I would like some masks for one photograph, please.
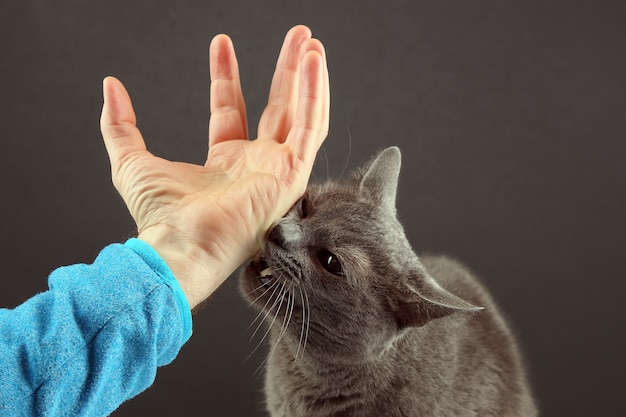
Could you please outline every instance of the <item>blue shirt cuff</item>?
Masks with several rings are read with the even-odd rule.
[[[192,321],[191,310],[186,297],[183,291],[166,262],[161,257],[148,243],[136,238],[131,238],[123,244],[130,248],[143,259],[150,268],[161,277],[164,281],[172,290],[180,312],[183,326],[183,337],[184,343],[189,339],[192,333]]]

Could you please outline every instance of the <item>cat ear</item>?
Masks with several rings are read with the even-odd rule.
[[[375,199],[383,205],[391,208],[395,208],[396,194],[401,162],[401,156],[399,148],[395,147],[389,147],[381,152],[367,167],[363,176],[359,184],[359,191],[361,194],[366,193],[370,197]]]
[[[454,313],[461,312],[470,313],[479,311],[485,309],[482,307],[478,307],[456,296],[439,286],[435,280],[428,276],[419,280],[419,289],[407,284],[398,292],[398,296],[396,300],[394,312],[397,323],[400,329],[408,327],[419,327],[423,326],[432,320],[444,317]]]

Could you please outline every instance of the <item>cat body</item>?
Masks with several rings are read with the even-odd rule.
[[[461,264],[445,257],[429,256],[418,258],[412,249],[396,216],[395,201],[401,154],[397,148],[388,148],[343,184],[331,182],[309,187],[304,197],[271,229],[263,255],[245,268],[240,281],[243,292],[264,315],[270,327],[270,351],[267,361],[265,388],[267,407],[272,417],[302,417],[533,416],[537,415],[515,340],[488,292]]]

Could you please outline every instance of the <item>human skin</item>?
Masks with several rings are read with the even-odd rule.
[[[260,251],[267,231],[273,222],[282,217],[305,190],[315,157],[328,132],[330,98],[328,72],[324,48],[320,41],[311,37],[311,32],[306,26],[296,26],[287,33],[279,56],[266,107],[259,122],[257,139],[249,141],[245,106],[233,44],[227,35],[218,35],[212,40],[209,51],[211,86],[208,157],[203,165],[174,162],[154,156],[147,149],[143,138],[136,125],[136,117],[128,94],[121,82],[110,76],[103,81],[104,103],[101,118],[101,130],[110,162],[113,183],[123,199],[137,225],[139,237],[153,247],[169,266],[184,292],[192,309],[213,293],[240,265]]]

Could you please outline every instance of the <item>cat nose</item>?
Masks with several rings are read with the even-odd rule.
[[[298,245],[302,238],[302,232],[299,225],[283,221],[273,226],[268,235],[268,241],[284,249],[294,249]]]
[[[280,224],[275,224],[277,225],[273,226],[269,233],[268,238],[269,241],[282,248],[284,248],[286,243],[282,227]]]

